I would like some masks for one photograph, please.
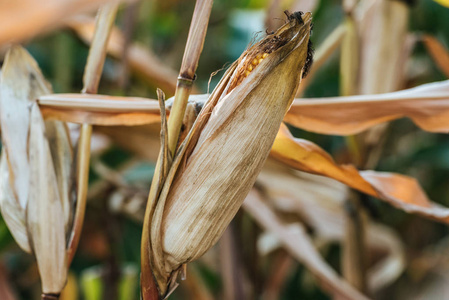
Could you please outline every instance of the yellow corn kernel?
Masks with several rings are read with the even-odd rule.
[[[268,55],[268,53],[264,53],[262,56],[262,58],[266,58]]]
[[[251,65],[250,64],[247,68],[247,70],[251,72],[253,70],[253,66]]]
[[[250,71],[246,70],[244,76],[247,77],[250,73]]]
[[[258,60],[258,64],[260,64],[262,62],[263,58],[261,58]]]
[[[258,64],[258,60],[257,58],[253,59],[252,64],[252,65],[256,66]]]

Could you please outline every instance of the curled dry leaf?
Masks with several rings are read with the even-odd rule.
[[[449,78],[449,53],[447,49],[439,42],[437,38],[429,35],[423,35],[421,38],[427,50],[437,65],[438,68],[443,72],[445,76]]]
[[[48,0],[44,2],[38,2],[31,0],[17,0],[13,1],[0,1],[0,18],[1,22],[0,31],[0,45],[7,43],[23,41],[32,37],[42,32],[62,24],[65,18],[84,12],[96,10],[101,5],[107,2],[107,0],[96,0],[92,1],[86,0]]]
[[[7,53],[2,70],[0,104],[2,136],[3,146],[1,184],[3,192],[1,198],[1,207],[5,220],[17,242],[25,252],[31,252],[27,237],[25,225],[25,210],[29,194],[30,167],[28,160],[28,141],[30,118],[29,108],[33,102],[39,95],[51,91],[47,82],[39,80],[42,76],[34,60],[21,47],[14,47]]]
[[[277,211],[289,214],[296,213],[300,216],[301,220],[313,229],[315,244],[319,246],[333,242],[343,242],[345,235],[345,221],[347,214],[344,210],[344,202],[349,195],[347,186],[337,181],[327,177],[319,176],[293,170],[273,160],[268,160],[257,180],[272,207],[276,208]],[[368,284],[371,291],[376,291],[386,286],[396,279],[401,274],[405,267],[405,256],[403,248],[398,236],[385,226],[369,222],[366,227],[367,231],[366,241],[371,253],[380,253],[382,258],[368,269]],[[272,248],[277,245],[271,243]]]
[[[277,136],[271,152],[271,157],[295,169],[315,174],[329,177],[339,181],[355,189],[385,201],[394,206],[409,213],[414,213],[445,223],[449,223],[449,209],[434,203],[429,200],[416,180],[410,177],[392,173],[385,173],[369,171],[358,171],[353,165],[338,165],[334,161],[325,151],[309,141],[294,138],[284,124]]]
[[[169,68],[164,64],[147,48],[137,43],[134,43],[129,46],[127,54],[128,63],[131,70],[154,86],[157,86],[165,91],[172,96],[176,90],[177,72]],[[95,21],[93,18],[85,17],[77,17],[71,19],[66,23],[82,40],[88,44],[92,43],[95,27]],[[114,27],[111,32],[107,48],[108,54],[117,59],[122,59],[125,39],[122,32],[116,27]]]
[[[243,207],[261,226],[270,232],[274,233],[283,245],[286,250],[296,259],[304,264],[317,278],[324,289],[334,296],[339,296],[345,299],[369,299],[352,287],[333,270],[323,259],[314,246],[312,242],[306,233],[305,229],[298,223],[297,230],[291,231],[288,226],[284,225],[264,202],[260,197],[259,193],[252,190],[245,200]]]
[[[57,180],[48,142],[45,136],[45,125],[38,107],[35,103],[32,108],[31,117],[31,121],[33,125],[30,130],[29,152],[30,174],[30,194],[27,206],[27,228],[29,232],[30,243],[36,258],[42,283],[42,289],[43,293],[59,294],[62,290],[66,282],[67,270],[66,238],[64,224],[65,223],[62,204],[57,184]]]
[[[449,129],[449,80],[422,85],[417,87],[396,92],[372,95],[341,97],[295,99],[290,109],[283,120],[296,127],[323,134],[348,135],[359,133],[378,124],[405,117],[412,119],[421,128],[425,131],[447,133]],[[40,97],[39,103],[46,118],[98,125],[139,125],[159,122],[156,100],[132,97],[121,97],[72,94],[57,94]],[[204,99],[209,95],[192,95],[191,99],[198,103],[197,99]],[[111,113],[100,113],[104,108]]]
[[[44,121],[35,100],[41,95],[51,93],[51,88],[45,80],[36,63],[22,47],[12,47],[7,54],[2,74],[1,97],[3,152],[0,169],[2,193],[0,205],[6,222],[17,242],[27,252],[32,251],[37,260],[44,293],[59,293],[64,286],[67,268],[66,249],[67,237],[71,229],[73,213],[73,181],[72,174],[73,152],[66,124],[58,121]]]
[[[175,157],[171,168],[163,185],[152,215],[150,241],[150,258],[153,274],[158,284],[160,294],[165,295],[169,281],[173,282],[179,269],[182,265],[199,257],[215,244],[237,211],[254,182],[268,154],[282,119],[292,101],[302,74],[307,71],[310,58],[308,52],[311,18],[311,13],[304,14],[296,13],[289,16],[289,21],[275,33],[270,35],[246,51],[237,62],[232,65],[216,88]]]
[[[293,104],[284,121],[295,126],[306,130],[323,134],[348,135],[359,133],[375,125],[404,117],[407,117],[425,131],[447,133],[449,129],[449,81],[443,81],[423,85],[413,88],[396,92],[382,94],[342,97],[296,99]]]

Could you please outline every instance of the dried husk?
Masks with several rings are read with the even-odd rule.
[[[58,294],[64,286],[68,269],[66,250],[68,235],[71,230],[73,210],[73,152],[66,124],[58,121],[44,121],[36,101],[39,96],[51,93],[51,88],[44,78],[35,61],[22,47],[11,47],[7,55],[2,74],[1,97],[1,121],[3,136],[3,153],[0,164],[1,207],[3,216],[15,239],[22,249],[35,255],[42,281],[43,293]]]
[[[42,283],[42,289],[43,293],[59,294],[62,290],[66,282],[67,272],[66,236],[65,234],[63,209],[57,183],[58,183],[48,142],[45,136],[45,125],[37,104],[33,104],[31,115],[31,120],[33,124],[30,129],[29,149],[30,177],[30,194],[27,209],[27,228],[29,232],[30,243],[36,258]]]
[[[241,59],[230,68],[210,98],[208,105],[203,109],[186,141],[177,155],[160,194],[151,225],[151,239],[153,272],[163,296],[171,274],[182,265],[199,257],[215,244],[239,208],[255,181],[268,155],[282,120],[292,102],[308,59],[308,47],[312,14],[308,13],[303,16],[304,23],[293,18],[276,32],[275,36],[281,35],[288,42],[271,52],[242,83],[247,58],[252,60],[251,55],[265,51],[264,45],[272,36],[255,45],[242,55]],[[176,174],[176,168],[184,157],[184,164]]]

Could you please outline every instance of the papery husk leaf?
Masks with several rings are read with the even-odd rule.
[[[3,144],[8,155],[8,160],[10,168],[10,178],[14,193],[17,197],[22,208],[25,207],[28,199],[29,179],[29,167],[27,155],[27,143],[30,121],[30,117],[29,108],[37,97],[43,94],[51,92],[49,84],[45,81],[35,61],[23,48],[17,46],[11,48],[7,54],[2,70],[1,91],[1,123]]]
[[[8,159],[11,172],[18,176],[10,176],[10,181],[20,201],[23,209],[28,201],[29,175],[29,166],[27,152],[30,121],[30,106],[40,96],[51,93],[51,87],[44,78],[36,62],[23,48],[17,46],[11,48],[7,56],[2,74],[1,97],[2,128],[4,144]],[[63,123],[48,120],[45,124],[58,183],[58,187],[61,197],[61,204],[63,208],[66,232],[68,232],[71,218],[72,188],[72,167],[73,155],[67,126]],[[24,251],[29,251],[27,246]],[[23,245],[23,241],[18,243]]]
[[[27,225],[33,251],[36,257],[37,262],[42,284],[42,289],[43,293],[48,293],[59,294],[62,290],[66,282],[67,270],[66,237],[64,226],[65,223],[61,198],[58,190],[57,181],[49,144],[46,135],[45,125],[37,104],[32,106],[31,117],[31,121],[33,125],[30,129],[29,150],[30,172],[30,190],[29,201],[27,207]]]
[[[74,193],[73,170],[73,152],[68,129],[65,123],[58,121],[46,121],[45,124],[46,135],[49,145],[54,168],[57,181],[59,194],[65,222],[65,233],[69,232],[72,219],[72,205],[73,207],[75,197]]]
[[[4,1],[0,2],[0,18],[2,21],[2,25],[0,28],[0,45],[7,43],[16,42],[24,40],[62,24],[65,17],[66,18],[80,13],[94,10],[103,4],[108,2],[108,0],[75,0],[48,0],[42,3],[31,0],[16,0],[12,1]]]
[[[363,131],[378,124],[405,117],[409,118],[418,126],[425,131],[444,133],[449,132],[449,81],[443,81],[426,84],[413,88],[396,92],[382,94],[340,97],[298,99],[294,101],[290,110],[286,116],[284,121],[296,127],[321,134],[342,135],[352,135]]]
[[[306,62],[310,30],[310,14],[305,14],[304,19],[305,26],[293,20],[280,29],[283,34],[292,34],[286,44],[267,56],[245,80],[231,91],[241,71],[234,63],[225,75],[210,98],[209,103],[202,111],[195,124],[178,153],[159,197],[152,221],[151,236],[153,271],[162,295],[164,295],[170,277],[174,278],[180,266],[203,255],[219,238],[237,211],[255,180],[268,154],[281,121],[292,101],[302,74],[297,70],[302,70]],[[173,182],[173,180],[180,162],[186,157],[187,160]],[[256,140],[254,135],[264,137]]]
[[[288,227],[281,222],[260,197],[258,192],[252,191],[245,200],[243,207],[262,227],[276,235],[283,245],[286,250],[296,259],[305,265],[316,277],[324,289],[328,291],[331,295],[353,300],[360,299],[369,299],[352,287],[333,270],[324,260],[315,248],[303,227],[297,224],[299,230],[295,230],[294,235]]]
[[[10,175],[8,164],[8,160],[6,150],[2,149],[0,164],[0,205],[2,216],[15,240],[22,249],[27,253],[31,253],[26,227],[25,214],[25,210],[20,205],[13,191],[10,183],[11,181],[9,177]]]
[[[445,223],[449,223],[449,209],[432,202],[427,197],[415,179],[410,177],[398,174],[368,171],[358,171],[353,165],[339,165],[334,162],[330,155],[316,145],[309,141],[300,139],[295,139],[290,133],[284,124],[280,130],[273,146],[271,153],[271,157],[295,169],[315,174],[329,177],[339,181],[357,190],[385,201],[397,208],[409,213],[415,213],[425,217]]]

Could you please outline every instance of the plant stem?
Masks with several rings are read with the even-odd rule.
[[[195,74],[200,55],[202,51],[207,30],[208,23],[213,1],[211,0],[197,0],[195,7],[184,54],[178,79],[173,106],[170,112],[170,117],[168,121],[168,128],[169,150],[172,156],[174,155],[176,148],[180,131],[182,124],[185,111],[195,77]]]
[[[90,48],[88,57],[84,73],[83,81],[84,85],[82,93],[86,93],[97,94],[99,83],[106,55],[106,48],[111,29],[114,23],[118,7],[118,2],[113,2],[100,9],[98,13],[94,38]],[[76,251],[83,226],[87,194],[90,156],[90,146],[92,131],[92,125],[87,124],[83,124],[80,129],[80,135],[78,144],[76,176],[77,186],[77,199],[72,234],[69,244],[68,251],[68,264],[70,264]]]
[[[367,250],[365,240],[365,227],[364,212],[360,200],[360,194],[354,192],[345,203],[346,209],[346,229],[342,255],[343,276],[349,283],[360,291],[366,294],[367,290],[366,273],[366,264],[365,262]],[[340,62],[340,72],[341,76],[340,87],[340,93],[343,97],[358,94],[359,52],[359,39],[356,24],[352,14],[356,1],[348,0],[343,3],[346,13],[346,18],[345,22],[346,32],[343,38]],[[356,136],[347,136],[345,140],[354,164],[359,167],[363,164],[363,155],[362,148]]]

